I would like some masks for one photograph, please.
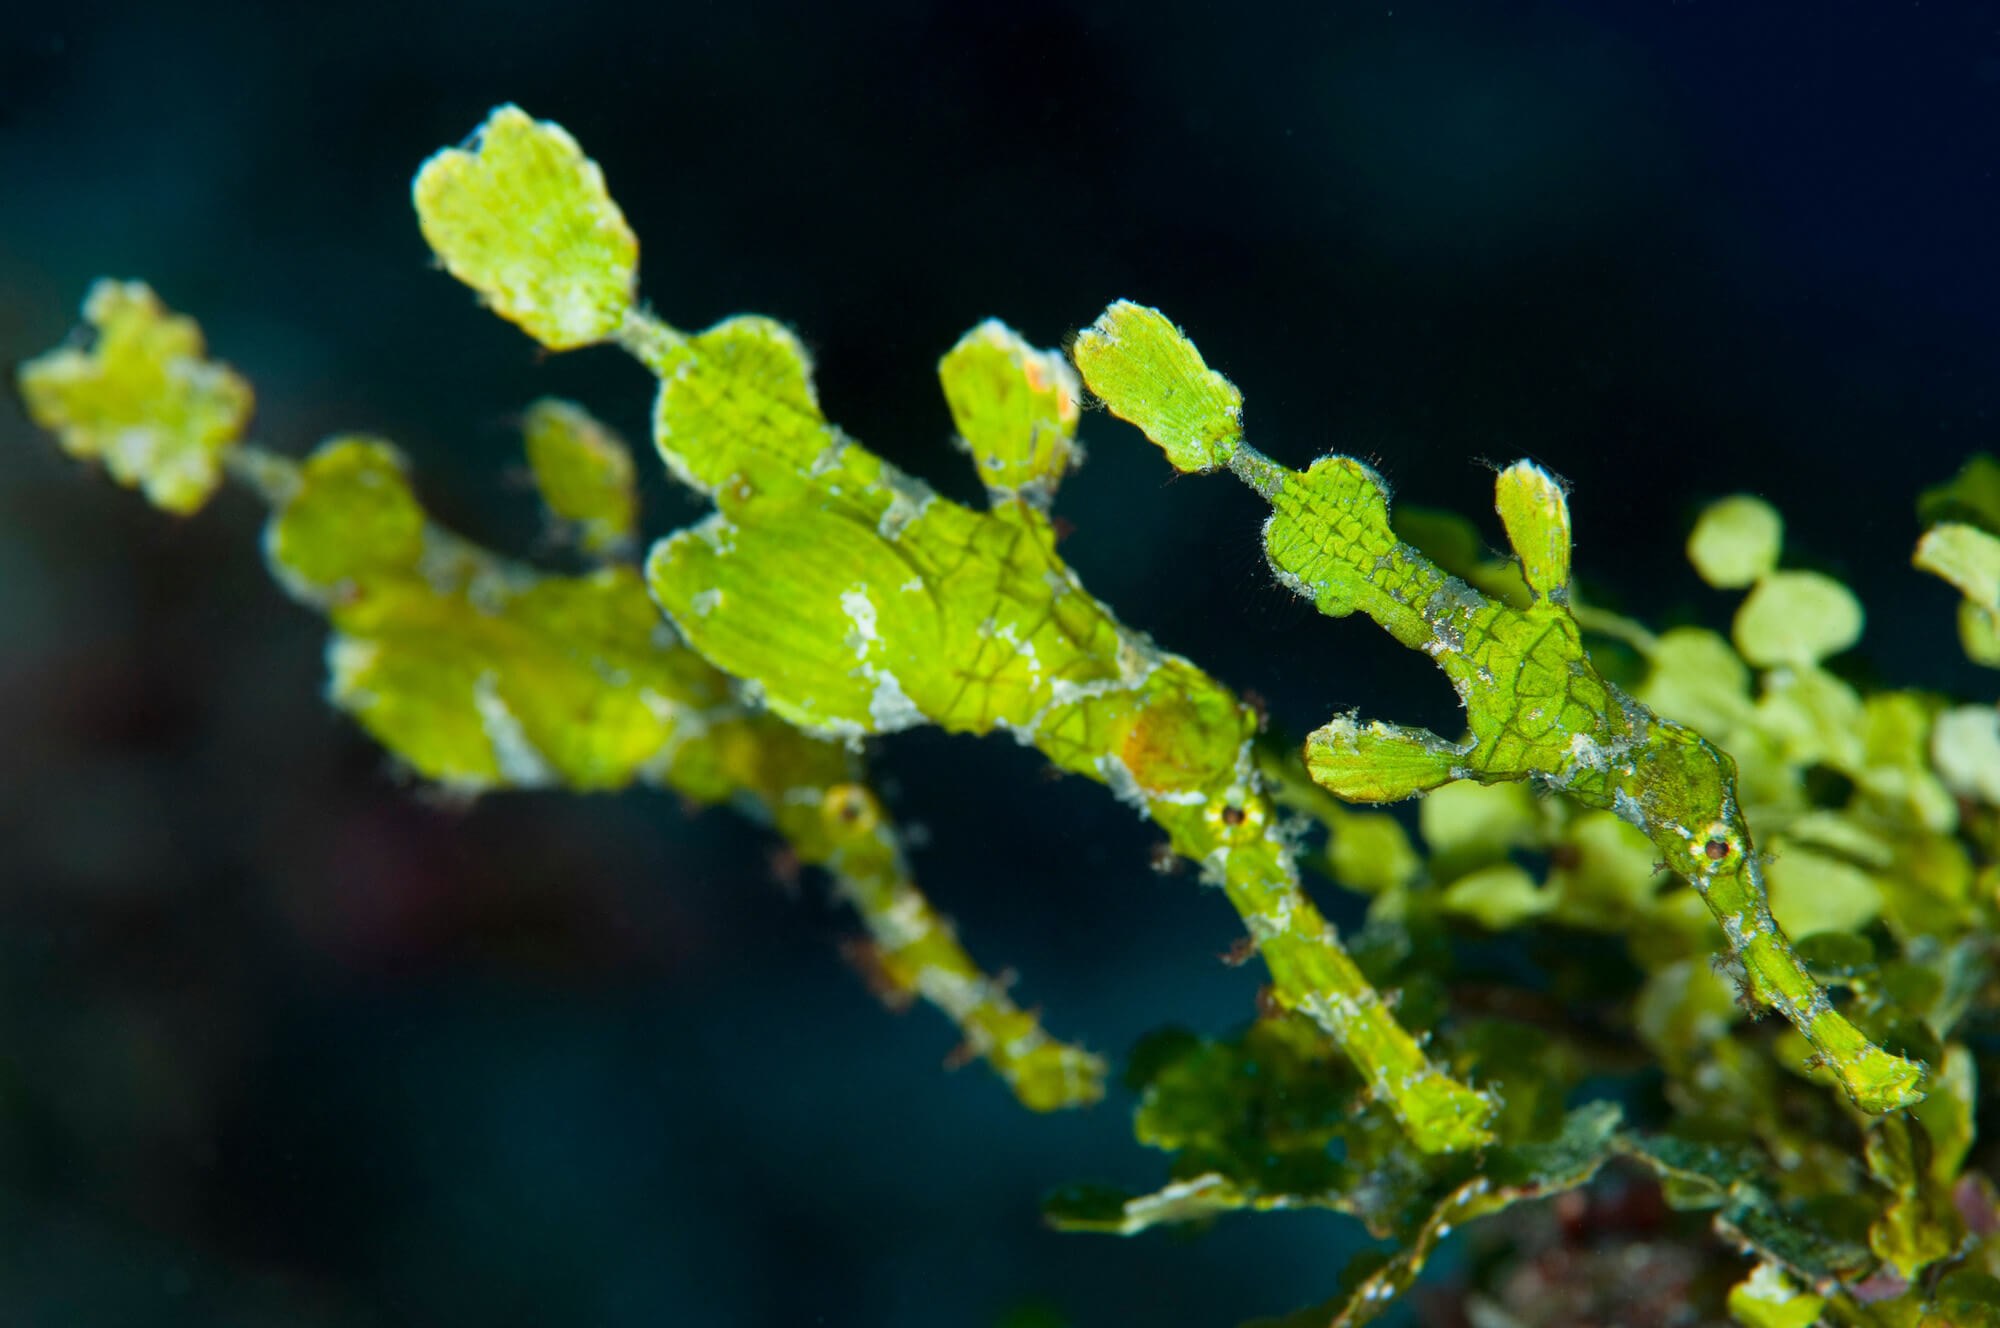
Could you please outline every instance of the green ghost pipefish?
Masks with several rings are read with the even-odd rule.
[[[733,680],[695,653],[661,618],[636,567],[612,558],[581,576],[551,574],[499,556],[434,524],[419,504],[400,453],[385,440],[353,435],[330,438],[300,463],[243,441],[254,394],[229,366],[207,359],[199,328],[140,284],[99,281],[83,309],[91,343],[60,348],[22,365],[19,381],[30,414],[74,455],[104,458],[111,473],[167,511],[186,514],[202,506],[226,475],[243,481],[271,508],[263,539],[269,570],[288,593],[329,619],[327,697],[416,775],[462,797],[497,788],[619,789],[637,782],[668,788],[697,804],[728,803],[773,826],[799,862],[823,867],[866,925],[869,977],[893,1004],[926,999],[959,1026],[966,1053],[987,1060],[1024,1105],[1040,1111],[1086,1104],[1102,1096],[1103,1059],[1053,1038],[966,954],[949,925],[912,879],[893,826],[849,750],[740,703]],[[608,556],[629,542],[636,514],[631,457],[615,434],[573,404],[544,398],[526,411],[522,425],[531,469],[552,517],[573,527],[584,552]]]
[[[1061,560],[1047,506],[1074,453],[1081,389],[1067,363],[991,320],[970,331],[939,365],[945,397],[988,492],[985,511],[959,505],[884,461],[824,419],[800,341],[775,320],[741,315],[692,334],[666,325],[637,304],[637,246],[598,169],[562,129],[504,106],[462,147],[439,152],[420,171],[413,190],[422,230],[444,267],[550,350],[615,341],[659,378],[654,441],[669,472],[716,505],[713,516],[656,544],[646,565],[653,596],[696,651],[753,690],[771,712],[812,732],[851,741],[927,723],[970,734],[1006,731],[1062,768],[1098,780],[1163,828],[1172,846],[1223,888],[1266,961],[1279,1002],[1307,1013],[1341,1046],[1421,1148],[1442,1153],[1486,1144],[1494,1102],[1436,1067],[1366,979],[1298,883],[1297,847],[1256,759],[1257,713],[1210,675],[1120,623]]]
[[[1758,857],[1736,799],[1734,761],[1690,729],[1662,719],[1603,679],[1587,654],[1570,603],[1570,517],[1557,480],[1530,461],[1516,462],[1497,476],[1497,508],[1531,596],[1525,608],[1507,606],[1448,574],[1393,533],[1386,485],[1373,470],[1349,456],[1325,456],[1301,474],[1273,461],[1243,441],[1240,392],[1205,363],[1194,345],[1158,310],[1119,301],[1077,339],[1072,354],[1088,388],[1116,414],[1139,427],[1184,474],[1227,467],[1273,507],[1263,532],[1267,558],[1281,582],[1331,617],[1365,612],[1401,643],[1429,655],[1449,677],[1466,709],[1468,736],[1456,744],[1429,731],[1342,716],[1309,735],[1306,758],[1314,779],[1343,799],[1368,803],[1401,800],[1456,781],[1530,781],[1618,815],[1640,829],[1708,904],[1757,998],[1792,1022],[1857,1106],[1878,1114],[1922,1101],[1923,1066],[1878,1048],[1834,1008],[1804,966],[1769,910]]]

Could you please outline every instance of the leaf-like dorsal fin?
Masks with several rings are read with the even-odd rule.
[[[661,382],[654,412],[654,439],[661,458],[678,480],[700,493],[712,493],[732,476],[744,476],[759,488],[795,484],[797,475],[841,452],[839,435],[826,422],[817,403],[810,358],[798,337],[776,319],[740,314],[671,344],[647,362]]]
[[[1571,521],[1560,483],[1532,462],[1518,462],[1499,475],[1497,505],[1534,600],[1520,608],[1476,591],[1394,537],[1380,480],[1351,457],[1323,457],[1302,475],[1266,457],[1232,431],[1220,445],[1207,442],[1178,389],[1208,371],[1163,315],[1116,304],[1078,346],[1078,360],[1093,391],[1104,376],[1114,409],[1146,430],[1183,470],[1224,464],[1272,505],[1264,547],[1278,579],[1331,616],[1364,611],[1401,642],[1430,656],[1449,677],[1466,708],[1468,738],[1456,748],[1425,732],[1340,718],[1312,735],[1306,756],[1311,774],[1338,796],[1371,800],[1395,800],[1465,777],[1482,783],[1534,780],[1634,824],[1692,885],[1721,925],[1756,997],[1786,1015],[1863,1111],[1887,1112],[1922,1100],[1924,1068],[1875,1045],[1831,1005],[1770,914],[1761,871],[1737,806],[1735,763],[1692,731],[1661,719],[1606,683],[1587,651],[1568,601]],[[1807,666],[1852,644],[1862,628],[1861,607],[1839,583],[1808,572],[1767,572],[1738,612],[1737,648],[1751,664]]]
[[[1307,766],[1314,780],[1345,800],[1366,803],[1396,802],[1435,789],[1460,777],[1464,751],[1428,731],[1340,716],[1309,735],[1306,748]]]
[[[968,333],[940,360],[939,376],[957,430],[970,451],[989,495],[996,501],[1019,496],[1045,507],[1064,473],[1080,454],[1073,440],[1080,414],[1081,385],[1075,372],[1058,352],[1037,350],[999,320],[988,319]]]
[[[1088,387],[1113,413],[1140,428],[1182,473],[1208,471],[1227,464],[1241,438],[1241,392],[1224,376],[1208,367],[1193,343],[1159,310],[1119,300],[1078,336],[1071,353]]]
[[[637,506],[635,470],[630,451],[615,431],[572,402],[544,397],[531,404],[523,419],[524,446],[536,486],[553,518],[574,528],[584,552],[596,555],[615,555],[629,548],[636,532]]]
[[[1562,486],[1553,476],[1534,463],[1523,460],[1501,472],[1496,482],[1496,506],[1511,544],[1520,558],[1523,576],[1537,598],[1565,597],[1570,579],[1571,541],[1570,517]]]
[[[448,272],[478,292],[488,306],[551,350],[573,349],[607,339],[617,331],[634,303],[637,275],[638,242],[607,190],[601,170],[558,124],[536,121],[515,105],[498,107],[472,136],[469,148],[444,149],[427,160],[413,181],[413,198],[424,237]]]

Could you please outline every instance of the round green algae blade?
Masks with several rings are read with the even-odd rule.
[[[1712,586],[1725,589],[1743,589],[1775,569],[1783,539],[1783,518],[1770,504],[1750,495],[1735,495],[1708,506],[1699,517],[1687,543],[1687,555],[1699,574]]]

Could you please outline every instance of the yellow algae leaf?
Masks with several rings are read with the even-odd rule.
[[[1794,845],[1781,852],[1770,865],[1768,879],[1771,912],[1790,935],[1800,938],[1824,932],[1857,932],[1868,926],[1881,912],[1883,898],[1880,883],[1870,873],[1842,859]]]
[[[1402,825],[1389,814],[1366,812],[1343,812],[1333,823],[1333,832],[1326,850],[1326,861],[1335,879],[1347,888],[1373,895],[1407,884],[1418,876],[1423,864]]]
[[[1972,525],[1943,523],[1928,530],[1918,544],[1912,563],[1918,568],[1938,576],[1958,588],[1965,597],[1960,606],[1959,622],[1962,644],[1971,660],[1989,667],[2000,666],[2000,539]]]
[[[1733,987],[1705,956],[1684,958],[1662,964],[1649,973],[1632,1007],[1634,1027],[1642,1041],[1665,1059],[1702,1052],[1727,1034],[1731,1026],[1745,1016]]]
[[[1716,588],[1735,589],[1746,588],[1775,569],[1782,544],[1783,519],[1773,506],[1751,495],[1735,495],[1708,506],[1700,515],[1686,544],[1687,557],[1704,580]]]
[[[1988,531],[2000,529],[2000,460],[1988,452],[1971,455],[1951,479],[1923,490],[1916,501],[1919,523],[1927,528],[1950,522],[1963,522]]]
[[[1726,639],[1703,628],[1677,627],[1660,634],[1648,658],[1648,673],[1636,696],[1659,715],[1718,738],[1742,726],[1752,713],[1751,672]]]
[[[1738,609],[1731,634],[1744,659],[1759,667],[1810,665],[1847,649],[1861,637],[1864,621],[1863,607],[1848,588],[1832,578],[1814,572],[1786,571],[1772,573],[1760,579]]]
[[[1434,860],[1448,873],[1501,860],[1511,849],[1536,842],[1545,821],[1533,791],[1524,783],[1481,784],[1469,779],[1439,787],[1421,802],[1418,809],[1419,828]]]
[[[1975,798],[1991,806],[2000,806],[2000,712],[1990,705],[1956,707],[1939,715],[1933,728],[1930,746],[1931,758],[1940,779],[1954,795]]]
[[[497,108],[474,134],[469,147],[442,150],[426,161],[413,182],[413,197],[423,235],[448,272],[478,292],[487,306],[552,350],[567,350],[604,340],[617,331],[635,300],[638,242],[607,190],[601,170],[558,124],[536,121],[515,105]]]
[[[1504,931],[1549,911],[1558,902],[1553,892],[1542,889],[1526,870],[1513,863],[1503,862],[1478,869],[1451,882],[1442,893],[1439,903],[1447,913],[1470,918],[1488,931]]]
[[[241,439],[255,401],[249,384],[226,365],[206,359],[203,335],[194,320],[170,313],[145,283],[104,280],[93,284],[82,311],[95,336],[89,347],[62,347],[22,364],[17,380],[30,417],[41,427],[55,433],[67,454],[100,462],[120,484],[140,488],[155,507],[182,515],[200,509],[221,482],[224,454]]]
[[[1641,830],[1610,812],[1592,809],[1571,820],[1555,853],[1557,864],[1550,871],[1547,886],[1557,897],[1554,918],[1564,925],[1610,931],[1643,929],[1645,943],[1656,946],[1673,943],[1672,929],[1660,918],[1641,924],[1639,919],[1653,918],[1661,879],[1656,850]]]
[[[1756,730],[1787,763],[1804,766],[1821,763],[1846,772],[1858,772],[1865,762],[1865,749],[1861,734],[1866,717],[1865,701],[1852,685],[1822,668],[1774,669],[1764,674],[1753,720]]]

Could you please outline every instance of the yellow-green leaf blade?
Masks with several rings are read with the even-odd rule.
[[[1713,587],[1728,589],[1746,588],[1775,569],[1783,540],[1783,518],[1769,503],[1750,495],[1737,495],[1709,505],[1699,517],[1687,541],[1686,553],[1698,573]]]
[[[1732,627],[1733,639],[1744,658],[1759,667],[1811,665],[1851,647],[1861,636],[1865,617],[1860,603],[1843,584],[1817,572],[1779,571],[1761,578],[1739,608]]]

